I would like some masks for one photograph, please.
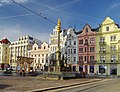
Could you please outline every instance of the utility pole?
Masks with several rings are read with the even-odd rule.
[[[61,26],[61,22],[59,18],[58,21],[57,26],[58,36],[58,40],[57,53],[57,68],[56,66],[57,70],[55,71],[60,72],[61,72],[61,67],[60,62],[61,58],[60,51],[60,38]]]

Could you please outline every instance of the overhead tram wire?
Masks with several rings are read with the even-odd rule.
[[[50,8],[46,10],[41,12],[42,13],[46,12],[50,10],[51,10],[65,6],[75,2],[79,0],[73,0],[73,1],[66,3],[65,3],[61,5],[59,5],[55,7],[47,7]],[[0,20],[4,19],[13,18],[25,16],[29,16],[34,14],[20,14],[22,15],[17,15],[5,17],[0,17]]]
[[[35,14],[48,21],[52,23],[53,24],[57,25],[58,24],[53,21],[44,16],[42,16],[42,13],[38,13],[22,5],[18,3],[13,0],[11,0],[12,2],[16,4],[29,11]]]

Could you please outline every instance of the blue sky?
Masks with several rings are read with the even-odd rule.
[[[38,13],[42,13],[42,16],[44,16],[53,21],[57,23],[57,19],[60,18],[61,20],[62,25],[64,28],[75,27],[77,31],[78,30],[81,30],[87,22],[92,28],[94,28],[98,27],[98,24],[101,24],[104,19],[108,16],[110,16],[116,23],[120,24],[120,11],[119,13],[120,7],[120,0],[14,0],[17,2]],[[0,39],[4,38],[2,37],[6,37],[11,41],[15,41],[17,40],[19,36],[28,35],[29,35],[41,40],[42,41],[46,41],[48,42],[49,35],[52,31],[55,26],[55,25],[36,15],[13,3],[8,0],[0,0]]]

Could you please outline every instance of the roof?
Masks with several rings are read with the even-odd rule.
[[[76,36],[77,35],[81,33],[82,33],[81,29],[80,31],[75,31]]]
[[[3,38],[0,42],[1,43],[7,44],[11,42],[6,38],[4,40]]]
[[[98,32],[100,27],[96,27],[98,28],[91,29],[91,31],[96,32]]]
[[[120,28],[119,24],[114,24],[119,28]]]

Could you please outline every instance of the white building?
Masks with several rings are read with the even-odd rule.
[[[77,35],[74,29],[73,28],[69,28],[67,31],[67,34],[65,34],[64,38],[63,42],[64,41],[63,43],[65,43],[62,49],[63,49],[64,55],[64,57],[67,61],[67,66],[71,66],[72,70],[74,71],[78,71],[78,64],[77,66],[78,58],[78,51],[77,47],[78,49],[77,45],[78,47]]]
[[[54,56],[54,58],[56,58],[55,54],[56,55],[55,53],[57,52],[58,40],[58,36],[57,25],[53,30],[53,31],[50,35],[49,43],[50,45],[49,54]],[[61,32],[60,35],[60,46],[62,49],[63,45],[63,32]]]
[[[33,44],[36,43],[41,44],[41,41],[34,38],[28,35],[29,36],[22,36],[18,38],[18,41],[12,42],[11,41],[10,50],[10,65],[14,68],[15,68],[17,63],[16,64],[17,56],[29,57],[28,56],[28,51],[32,49]]]
[[[34,62],[32,63],[34,67],[34,68],[38,68],[42,70],[45,70],[48,69],[49,61],[49,56],[48,58],[49,50],[49,46],[47,42],[44,42],[40,45],[36,43],[32,46],[32,50],[29,51],[30,57],[34,58]],[[46,68],[47,69],[45,69],[45,68]]]
[[[60,44],[61,54],[61,58],[65,63],[67,60],[67,66],[71,66],[72,70],[76,71],[77,69],[78,56],[78,52],[77,47],[78,46],[77,41],[77,36],[75,31],[73,30],[75,29],[70,28],[67,30],[63,30],[60,34]],[[56,58],[55,53],[57,50],[58,42],[58,38],[57,25],[53,30],[53,31],[50,35],[50,49],[49,53],[50,51],[49,55],[50,53],[50,58],[52,57],[53,59],[53,56],[55,60]]]
[[[9,57],[10,55],[9,54],[10,50],[9,49],[10,41],[6,38],[4,38],[4,39],[0,41],[0,65],[5,64],[9,64]]]

